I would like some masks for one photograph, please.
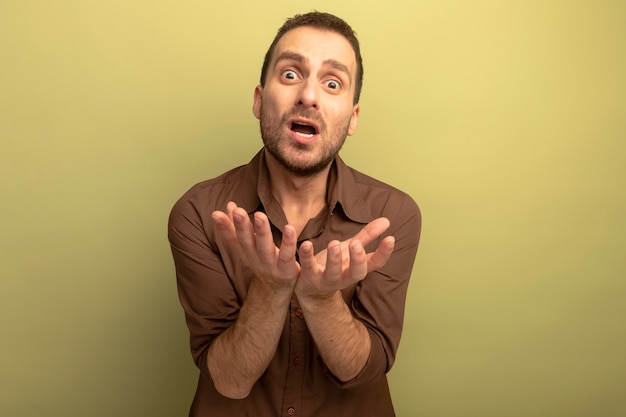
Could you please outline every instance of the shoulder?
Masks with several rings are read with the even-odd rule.
[[[421,218],[421,213],[418,205],[411,195],[395,187],[346,165],[344,172],[349,177],[344,184],[351,194],[353,198],[346,200],[352,202],[352,205],[361,205],[368,210],[373,218],[384,216],[389,218],[390,220],[409,217],[416,218],[419,222]]]
[[[225,204],[236,196],[236,190],[242,191],[245,187],[245,181],[250,177],[245,175],[246,166],[241,166],[230,170],[212,179],[205,180],[194,185],[183,194],[178,200],[174,206],[174,210],[184,205],[191,205],[212,211],[225,209]]]
[[[173,212],[183,207],[192,206],[199,210],[212,212],[216,210],[225,210],[226,204],[230,201],[235,201],[239,206],[256,208],[258,204],[258,198],[257,189],[259,174],[259,169],[262,162],[261,152],[258,152],[251,161],[246,164],[229,170],[216,177],[197,183],[184,193],[174,206]]]
[[[168,221],[170,229],[177,228],[193,227],[203,229],[212,223],[210,219],[212,213],[217,210],[224,211],[229,201],[234,201],[241,207],[258,207],[257,185],[258,179],[258,165],[255,158],[250,163],[229,170],[216,177],[195,184],[182,195],[175,203],[171,210]]]

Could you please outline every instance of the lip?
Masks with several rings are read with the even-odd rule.
[[[316,141],[320,133],[320,129],[319,125],[315,122],[309,119],[300,117],[288,119],[287,127],[289,130],[290,134],[295,141],[301,144],[310,144]],[[291,129],[292,124],[295,123],[310,126],[315,130],[315,133],[310,136],[301,135]]]

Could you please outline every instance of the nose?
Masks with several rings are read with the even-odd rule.
[[[301,84],[301,89],[300,89],[296,104],[305,108],[318,108],[319,94],[319,85],[314,80],[308,79]]]

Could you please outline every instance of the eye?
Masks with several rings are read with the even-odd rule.
[[[283,78],[289,80],[297,80],[298,78],[298,74],[293,70],[286,70],[281,73],[281,78]]]
[[[333,90],[337,90],[341,88],[341,84],[338,81],[334,80],[329,80],[325,83],[328,88]]]

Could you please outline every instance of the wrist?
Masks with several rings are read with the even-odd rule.
[[[343,302],[342,294],[340,290],[337,290],[333,292],[323,293],[311,293],[305,294],[296,292],[296,295],[301,306],[308,310],[313,309],[323,309],[327,307],[329,308],[334,305],[338,302]]]
[[[292,293],[296,284],[297,276],[286,278],[279,279],[272,276],[268,275],[253,273],[251,279],[250,285],[258,287],[260,289],[274,293],[275,292],[281,292]]]
[[[258,276],[254,275],[251,280],[246,298],[252,295],[253,298],[258,300],[262,303],[269,307],[281,305],[290,300],[294,290],[294,284],[276,283]]]

